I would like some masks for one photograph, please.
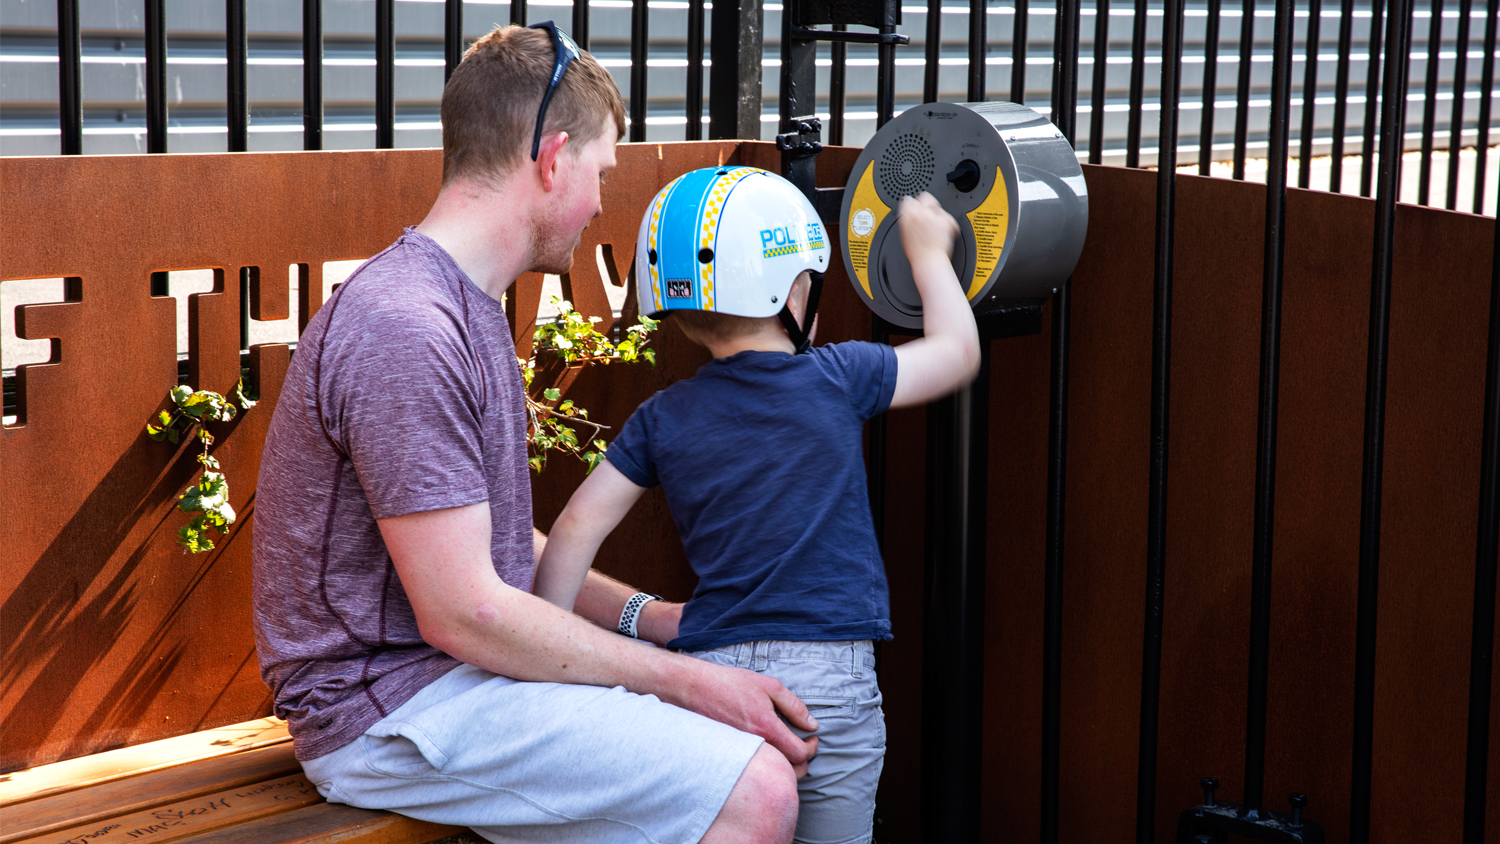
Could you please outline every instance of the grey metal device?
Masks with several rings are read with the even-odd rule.
[[[895,212],[901,197],[929,191],[958,222],[961,232],[953,251],[953,267],[976,312],[1047,298],[1071,274],[1081,252],[1087,228],[1088,202],[1082,170],[1071,146],[1054,125],[1032,109],[1012,102],[932,103],[910,108],[880,129],[858,158],[843,196],[840,218],[845,263],[856,292],[878,316],[902,328],[921,328],[921,301],[901,244]]]

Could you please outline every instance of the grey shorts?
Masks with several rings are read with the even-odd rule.
[[[393,811],[423,820],[466,826],[493,842],[601,842],[679,844],[698,842],[715,818],[762,740],[660,700],[616,688],[521,682],[464,664],[437,680],[346,747],[303,764],[308,775],[328,801]]]
[[[818,751],[809,764],[809,774],[799,781],[800,812],[794,840],[798,844],[863,844],[871,839],[876,791],[883,766],[886,738],[881,695],[875,674],[873,644],[869,640],[833,642],[758,641],[731,645],[689,654],[722,665],[745,668],[777,678],[806,704],[820,725]],[[800,736],[811,735],[793,727]]]

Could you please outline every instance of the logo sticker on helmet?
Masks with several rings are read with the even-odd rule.
[[[806,223],[805,237],[800,239],[793,233],[793,226],[784,226],[759,231],[764,258],[770,258],[798,254],[805,251],[820,249],[825,246],[822,228],[818,222]]]
[[[667,290],[666,294],[668,298],[691,298],[693,294],[691,280],[685,279],[666,279],[666,286]]]

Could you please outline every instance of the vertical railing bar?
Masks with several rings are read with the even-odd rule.
[[[445,0],[444,21],[444,31],[445,83],[461,60],[464,52],[463,37],[463,0]],[[586,45],[581,39],[578,43],[587,49]],[[576,9],[576,4],[587,0],[574,0]]]
[[[1199,175],[1211,176],[1212,152],[1217,94],[1217,68],[1219,48],[1220,27],[1222,15],[1222,0],[1208,0],[1205,40],[1205,58],[1199,152]]]
[[[1088,162],[1092,164],[1102,164],[1103,130],[1107,80],[1107,62],[1109,51],[1109,16],[1110,0],[1095,0],[1096,11],[1093,44],[1093,68],[1091,88],[1091,106],[1088,148]]]
[[[1149,462],[1146,578],[1137,789],[1137,844],[1155,844],[1155,810],[1165,572],[1165,550],[1170,392],[1171,324],[1176,175],[1183,9],[1183,0],[1164,0],[1161,91],[1162,99],[1157,184],[1152,360],[1151,419]]]
[[[250,331],[251,309],[250,304],[252,271],[250,267],[240,267],[239,272],[239,282],[238,289],[240,308],[240,351],[247,351],[250,347]]]
[[[1410,45],[1411,0],[1391,0],[1383,91],[1368,347],[1356,631],[1354,734],[1349,835],[1350,844],[1367,844],[1370,837],[1371,780],[1372,775],[1377,619],[1384,434],[1396,204],[1399,192]]]
[[[376,54],[375,117],[376,132],[375,145],[377,149],[389,149],[394,147],[395,106],[394,101],[394,60],[395,46],[394,23],[394,0],[375,0],[375,50]]]
[[[1258,815],[1263,806],[1274,527],[1275,481],[1279,387],[1279,365],[1291,90],[1294,7],[1293,0],[1277,0],[1274,38],[1263,267],[1263,298],[1258,409],[1257,462],[1253,527],[1251,613],[1248,670],[1244,803],[1247,810]]]
[[[1011,77],[1010,100],[1021,105],[1025,105],[1026,79],[1026,66],[1029,14],[1029,0],[1014,0],[1015,10],[1013,24]]]
[[[1069,291],[1072,279],[1066,279],[1052,295],[1051,373],[1049,411],[1047,512],[1044,571],[1041,840],[1045,844],[1057,844],[1059,832],[1060,782],[1060,735],[1064,520],[1065,514],[1069,330]],[[1060,0],[1055,28],[1052,91],[1052,121],[1076,150],[1079,39],[1081,0]]]
[[[573,0],[571,21],[572,25],[571,34],[575,42],[584,50],[590,50],[590,9],[589,0]],[[703,20],[702,12],[703,6],[702,0],[696,0],[699,16],[700,34]],[[701,92],[702,51],[700,42],[699,59],[700,89]]]
[[[248,130],[249,118],[247,73],[248,61],[248,43],[245,0],[226,0],[226,115],[228,134],[227,149],[231,152],[242,152],[248,150]]]
[[[939,79],[941,48],[941,18],[942,0],[927,0],[927,8],[925,26],[923,96],[923,103],[936,102],[939,98]]]
[[[1330,192],[1340,193],[1342,189],[1342,174],[1345,151],[1345,136],[1347,129],[1347,102],[1350,67],[1350,52],[1352,41],[1352,22],[1354,10],[1354,0],[1342,0],[1338,47],[1331,156]]]
[[[1311,162],[1313,151],[1313,139],[1316,123],[1316,99],[1321,32],[1320,23],[1322,0],[1308,0],[1308,24],[1305,48],[1306,57],[1302,90],[1302,108],[1299,145],[1298,187],[1306,189],[1310,186]],[[1276,105],[1273,97],[1273,111]]]
[[[830,111],[829,132],[829,144],[837,146],[843,145],[845,125],[847,66],[847,43],[835,41],[831,46],[831,61],[829,91],[829,107]],[[833,24],[833,30],[842,32],[848,30],[845,24]]]
[[[630,46],[631,71],[629,112],[630,116],[629,141],[642,142],[646,137],[647,98],[648,0],[632,0],[631,15]]]
[[[166,62],[167,45],[165,17],[165,0],[145,0],[145,93],[147,117],[147,149],[149,153],[164,153],[168,152]]]
[[[81,78],[81,36],[79,10],[79,0],[58,0],[57,9],[59,82],[59,109],[60,155],[82,155],[82,128],[83,120]]]
[[[322,72],[323,50],[322,15],[322,0],[303,0],[303,86],[304,150],[322,150],[323,118],[323,95]]]
[[[970,0],[969,9],[968,57],[969,61],[967,98],[969,102],[982,102],[987,100],[986,88],[987,32],[987,0]]]
[[[1476,549],[1476,565],[1472,629],[1467,740],[1463,844],[1483,844],[1487,796],[1487,779],[1494,645],[1497,555],[1500,551],[1500,215],[1496,216],[1493,242],[1490,314],[1483,430],[1481,444],[1481,478]]]
[[[687,59],[686,100],[685,108],[687,125],[685,139],[691,141],[702,140],[704,135],[703,120],[703,91],[705,0],[688,0],[687,39]]]
[[[1236,180],[1243,180],[1245,176],[1245,165],[1248,140],[1248,115],[1255,26],[1255,0],[1243,0],[1239,49],[1232,177]]]
[[[1445,207],[1449,210],[1457,209],[1457,199],[1465,109],[1465,94],[1467,79],[1467,55],[1470,37],[1470,18],[1472,14],[1472,0],[1460,0],[1459,24],[1456,36],[1456,55],[1452,82],[1453,106],[1450,122],[1449,143],[1449,162],[1445,195]]]
[[[1442,42],[1442,22],[1443,0],[1432,0],[1428,42],[1426,57],[1426,82],[1423,109],[1422,135],[1418,187],[1418,205],[1430,205],[1430,192],[1437,89],[1439,81],[1440,57]]]
[[[1131,65],[1127,135],[1126,166],[1132,168],[1139,166],[1142,127],[1145,54],[1148,0],[1135,0],[1132,30]]]
[[[510,23],[514,25],[525,26],[527,22],[528,14],[528,7],[527,0],[509,0],[510,8]]]
[[[1384,33],[1382,21],[1386,0],[1371,0],[1371,16],[1370,31],[1368,39],[1365,113],[1363,130],[1360,193],[1364,197],[1371,197],[1377,152],[1375,148],[1377,125],[1380,103],[1379,83],[1381,76],[1382,39]]]
[[[1487,7],[1486,32],[1484,42],[1484,52],[1481,68],[1480,98],[1478,120],[1478,136],[1476,140],[1476,164],[1472,213],[1482,215],[1485,190],[1485,178],[1489,140],[1492,102],[1495,96],[1495,51],[1497,43],[1497,24],[1500,20],[1500,0],[1489,0]]]

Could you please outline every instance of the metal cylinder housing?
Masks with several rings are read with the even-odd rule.
[[[886,124],[865,147],[853,170],[843,198],[840,219],[845,264],[858,294],[877,315],[900,328],[921,328],[921,302],[901,243],[894,213],[901,197],[929,191],[959,223],[960,233],[953,248],[953,267],[976,313],[1010,304],[1045,300],[1071,273],[1081,252],[1087,228],[1088,205],[1083,173],[1071,146],[1054,125],[1031,108],[1008,102],[980,103],[931,103],[911,108]]]

